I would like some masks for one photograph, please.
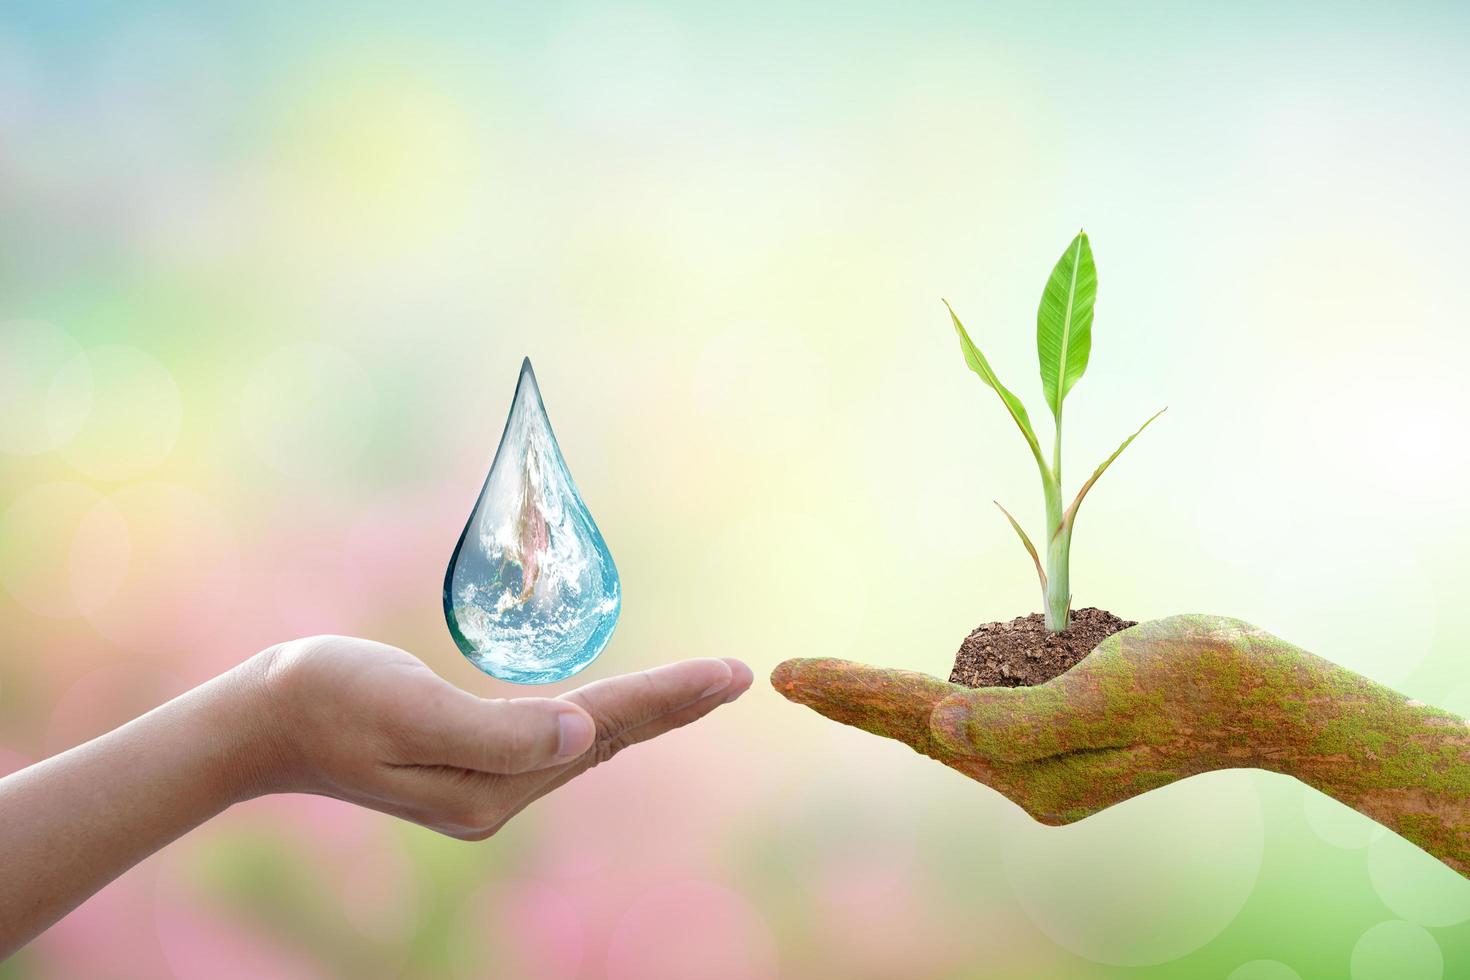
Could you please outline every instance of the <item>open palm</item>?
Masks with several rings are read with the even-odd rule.
[[[368,640],[323,635],[281,645],[264,655],[265,689],[273,693],[264,720],[270,757],[262,768],[263,791],[319,793],[367,806],[463,839],[487,838],[528,804],[628,747],[691,723],[742,694],[751,685],[752,671],[738,660],[694,659],[595,682],[556,698],[482,699],[451,685],[406,651]]]

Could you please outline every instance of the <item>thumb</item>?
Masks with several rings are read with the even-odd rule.
[[[1095,691],[1079,690],[1079,685],[1054,682],[1034,687],[965,689],[938,704],[930,717],[934,741],[956,755],[1009,764],[1031,763],[1079,750],[1121,748],[1131,743],[1131,726],[1110,716],[1106,706]]]
[[[440,758],[429,761],[460,768],[509,775],[571,762],[592,747],[597,727],[588,712],[576,704],[550,698],[528,698],[508,700],[482,699],[461,691],[462,695],[443,705],[438,721]]]

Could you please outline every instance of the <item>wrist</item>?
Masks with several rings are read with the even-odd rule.
[[[1415,749],[1426,733],[1418,730],[1418,712],[1403,695],[1335,664],[1313,657],[1307,661],[1289,703],[1311,708],[1296,712],[1276,726],[1276,751],[1281,764],[1272,767],[1338,799],[1352,798],[1365,786],[1387,780],[1391,783],[1404,782],[1396,788],[1408,789],[1417,784],[1423,775],[1394,763],[1409,749]]]
[[[205,719],[210,729],[211,750],[216,756],[216,769],[223,777],[221,792],[229,804],[260,796],[289,790],[294,782],[292,761],[276,688],[279,683],[275,669],[279,649],[272,646],[211,681]]]

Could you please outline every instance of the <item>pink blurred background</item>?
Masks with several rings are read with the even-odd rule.
[[[991,497],[1033,522],[1038,497],[1018,437],[960,360],[938,297],[952,299],[1006,381],[1037,406],[1031,326],[1044,274],[1081,223],[1097,249],[1101,283],[1092,366],[1069,403],[1069,472],[1082,474],[1159,405],[1172,407],[1092,494],[1073,554],[1077,600],[1140,619],[1190,610],[1240,615],[1427,701],[1470,712],[1461,619],[1470,341],[1456,285],[1466,264],[1465,12],[1451,5],[1355,6],[744,4],[143,5],[9,5],[0,17],[0,770],[9,771],[103,732],[277,641],[315,631],[359,634],[411,649],[451,682],[486,696],[518,693],[471,668],[450,642],[439,604],[444,567],[494,451],[522,355],[531,355],[563,450],[622,572],[625,613],[609,648],[574,684],[690,655],[743,656],[762,678],[782,658],[819,653],[943,674],[970,627],[1034,609],[1034,579]],[[679,736],[638,748],[531,808],[491,841],[469,846],[328,800],[277,797],[241,805],[132,871],[0,969],[0,978],[483,977],[764,980],[776,977],[1438,977],[1470,958],[1470,885],[1353,813],[1278,777],[1232,772],[1191,780],[1062,831],[1036,827],[992,793],[896,745],[836,727],[781,700],[760,680],[748,698]]]

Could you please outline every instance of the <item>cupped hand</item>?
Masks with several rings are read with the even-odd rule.
[[[556,698],[482,699],[446,682],[410,653],[382,643],[336,636],[320,636],[289,642],[260,654],[256,672],[261,693],[258,792],[307,792],[335,797],[406,819],[460,839],[479,840],[491,835],[528,804],[627,747],[689,724],[743,694],[753,681],[750,669],[738,660],[696,659],[597,681]]]
[[[771,682],[785,696],[834,720],[899,741],[997,790],[1045,824],[1068,824],[1138,794],[1196,774],[1224,768],[1255,767],[1291,775],[1395,829],[1463,873],[1470,872],[1470,726],[1457,716],[1422,704],[1239,620],[1192,614],[1144,623],[1114,635],[1066,673],[1036,687],[971,689],[917,673],[864,666],[834,659],[793,659],[776,667]]]

